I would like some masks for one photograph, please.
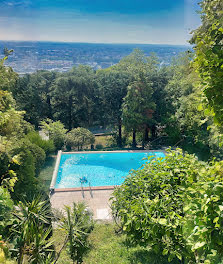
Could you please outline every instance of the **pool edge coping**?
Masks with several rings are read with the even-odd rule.
[[[58,173],[58,171],[60,163],[62,152],[62,150],[59,150],[57,156],[56,163],[54,169],[52,178],[50,186],[50,190],[55,190],[55,185]]]
[[[55,187],[54,192],[67,192],[80,191],[84,191],[99,190],[112,190],[116,187],[114,186],[110,185],[112,186],[98,186],[86,187],[80,188],[82,187],[70,188],[56,188]]]
[[[56,180],[58,175],[58,171],[62,154],[82,154],[109,153],[132,153],[136,152],[140,153],[153,152],[164,152],[165,154],[165,150],[126,150],[106,151],[82,151],[68,152],[64,152],[61,150],[59,150],[57,156],[56,163],[54,169],[52,178],[50,186],[50,192],[62,192],[77,191],[86,190],[87,191],[91,189],[94,190],[111,190],[115,188],[115,186],[97,186],[87,187],[83,187],[83,190],[81,187],[71,188],[55,188]]]
[[[111,151],[113,150],[107,151],[78,151],[66,152],[62,152],[62,154],[88,154],[105,153],[132,153],[136,152],[140,153],[141,151],[141,153],[152,152],[164,152],[166,151],[161,149],[157,150],[151,150],[147,149],[149,150],[117,150]]]

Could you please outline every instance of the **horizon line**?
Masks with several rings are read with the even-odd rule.
[[[184,46],[189,47],[193,46],[189,43],[187,44],[175,44],[151,43],[135,43],[113,42],[105,42],[107,43],[99,42],[88,42],[70,41],[60,41],[42,40],[1,40],[0,38],[0,42],[31,42],[38,43],[36,42],[49,43],[56,43],[73,44],[96,44],[111,45],[109,44],[116,45],[155,45],[172,46]]]

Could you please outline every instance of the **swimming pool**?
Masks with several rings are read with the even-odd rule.
[[[156,157],[163,157],[166,155],[160,151],[154,152],[118,152],[78,153],[73,153],[69,154],[62,153],[61,156],[54,188],[76,188],[81,186],[86,187],[93,186],[111,186],[118,185],[122,184],[131,169],[137,169],[143,165],[147,161],[143,159],[152,155]]]

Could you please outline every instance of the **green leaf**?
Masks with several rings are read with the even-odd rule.
[[[162,253],[164,256],[168,254],[168,249],[164,249]]]
[[[216,217],[213,221],[213,223],[217,223],[219,219],[219,217]]]
[[[192,248],[193,252],[194,251],[198,249],[203,247],[206,243],[207,242],[197,242]]]
[[[160,218],[158,221],[158,223],[162,225],[166,225],[167,224],[167,220],[164,218]]]

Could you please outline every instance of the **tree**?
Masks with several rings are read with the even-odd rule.
[[[214,121],[221,125],[223,124],[223,83],[222,85],[223,73],[222,67],[223,63],[223,51],[222,47],[223,29],[222,13],[223,11],[223,2],[220,0],[204,0],[200,2],[201,10],[201,19],[202,23],[200,27],[193,32],[193,36],[191,40],[191,44],[195,44],[194,48],[196,56],[194,61],[197,69],[201,78],[201,84],[203,88],[204,93],[207,99],[209,107],[213,110],[214,114]]]
[[[78,66],[80,67],[75,67],[70,71],[66,73],[60,75],[56,80],[51,92],[52,96],[52,102],[54,110],[54,118],[61,121],[69,131],[74,127],[81,126],[90,127],[93,123],[97,115],[98,117],[99,110],[96,106],[98,101],[98,97],[96,92],[97,84],[94,71],[90,67],[84,66]]]
[[[97,73],[97,79],[99,83],[99,87],[101,102],[102,105],[100,106],[101,118],[104,124],[108,125],[118,126],[118,134],[117,145],[122,148],[122,107],[123,99],[126,95],[127,91],[127,87],[131,78],[127,72],[121,70],[119,71],[111,68],[104,70],[99,70]]]
[[[87,239],[90,233],[93,229],[94,223],[93,224],[92,214],[87,210],[86,206],[82,203],[74,204],[76,203],[74,203],[72,208],[68,207],[65,207],[66,214],[67,215],[62,218],[62,222],[61,226],[62,230],[65,230],[67,237],[65,243],[68,243],[68,248],[69,254],[74,264],[75,262],[78,264],[82,263],[82,259],[84,254],[85,254],[88,247]]]
[[[15,134],[18,136],[22,134],[24,129],[23,124],[23,118],[24,112],[15,110],[15,101],[12,97],[11,93],[7,91],[0,90],[0,137],[11,137],[15,135]]]
[[[4,90],[11,91],[12,91],[16,84],[16,82],[18,78],[18,74],[13,71],[11,67],[6,67],[4,64],[4,63],[8,58],[12,51],[8,51],[8,49],[6,53],[5,52],[5,57],[2,59],[0,59],[0,90],[6,91]]]
[[[147,141],[147,126],[152,124],[151,119],[146,117],[151,116],[151,114],[155,109],[155,104],[152,98],[153,90],[152,81],[152,77],[157,70],[157,61],[156,56],[152,55],[148,58],[140,49],[135,49],[132,53],[124,58],[116,65],[113,67],[117,70],[121,70],[129,74],[130,78],[127,94],[124,99],[122,110],[123,114],[122,114],[124,126],[126,126],[127,130],[133,132],[133,147],[136,147],[136,143],[135,136],[137,130],[144,130],[144,136],[142,141],[144,145],[145,138]],[[142,120],[143,115],[145,116],[144,120]]]
[[[59,121],[54,122],[48,118],[40,123],[40,127],[46,135],[48,135],[50,140],[52,140],[56,148],[57,149],[61,149],[64,144],[66,132],[67,132],[67,129],[65,129],[63,124]]]
[[[72,149],[76,148],[81,151],[84,146],[88,146],[94,144],[95,140],[95,136],[87,129],[80,127],[78,128],[72,129],[71,131],[67,133],[65,141],[66,146],[69,150]]]
[[[58,74],[55,72],[42,71],[38,71],[32,74],[27,74],[23,77],[19,78],[16,85],[12,91],[13,95],[16,99],[18,107],[22,110],[25,110],[25,119],[31,123],[37,128],[41,120],[47,118],[53,118],[53,112],[51,102],[51,89]]]
[[[166,110],[165,119],[165,132],[167,133],[169,140],[169,144],[175,144],[179,143],[183,149],[191,153],[195,153],[203,159],[207,159],[213,155],[221,157],[221,135],[214,124],[211,116],[207,114],[203,105],[204,95],[199,85],[200,79],[192,63],[193,56],[189,53],[185,54],[182,54],[175,59],[170,67],[172,72],[172,76],[169,80],[165,88],[165,94]]]
[[[151,85],[146,77],[140,74],[138,78],[128,86],[128,91],[126,96],[123,101],[122,112],[123,110],[123,122],[127,130],[133,132],[133,140],[132,145],[134,149],[136,146],[136,139],[135,137],[136,131],[145,130],[147,125],[149,125],[151,118],[151,113],[155,108],[155,104],[152,99],[152,93],[153,93]]]

